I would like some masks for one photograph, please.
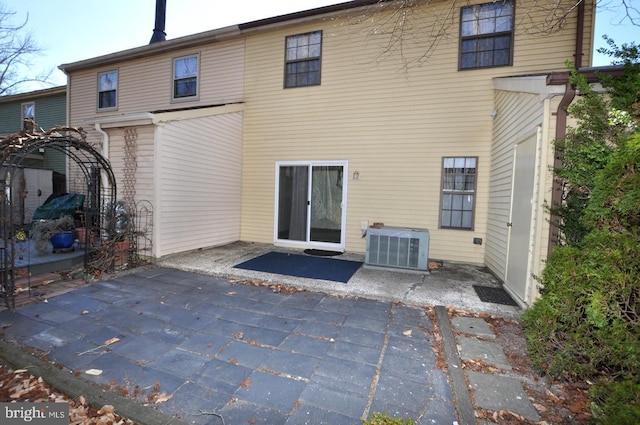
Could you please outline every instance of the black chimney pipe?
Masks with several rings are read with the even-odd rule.
[[[149,44],[166,40],[165,26],[166,14],[166,0],[156,0],[155,25],[152,37]]]

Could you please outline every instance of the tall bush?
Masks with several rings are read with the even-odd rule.
[[[618,79],[600,74],[601,85],[609,90],[607,96],[596,92],[577,71],[573,70],[572,79],[582,96],[569,110],[580,124],[569,131],[566,138],[556,144],[564,156],[563,168],[556,170],[565,185],[566,202],[554,212],[561,216],[560,229],[564,236],[562,245],[554,249],[541,276],[541,296],[522,317],[533,364],[540,370],[552,376],[576,380],[593,380],[592,409],[596,421],[603,424],[640,424],[640,257],[640,53],[636,45],[618,47],[609,40],[610,52],[624,67],[624,76]]]

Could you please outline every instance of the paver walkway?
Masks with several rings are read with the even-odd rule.
[[[40,303],[0,312],[0,323],[4,328],[4,340],[15,340],[47,352],[49,358],[103,385],[143,397],[165,393],[167,400],[157,404],[159,410],[197,424],[219,424],[221,414],[227,425],[252,423],[279,424],[360,424],[360,418],[374,411],[412,418],[419,424],[453,424],[457,419],[447,373],[437,369],[431,334],[434,325],[424,311],[392,303],[345,297],[341,298],[313,292],[277,293],[268,288],[231,283],[221,279],[165,268],[151,268],[78,289]],[[102,370],[102,374],[92,377],[83,373],[90,369]]]
[[[468,317],[455,317],[452,321],[453,328],[458,332],[457,339],[460,359],[465,360],[481,361],[497,368],[490,373],[475,372],[471,370],[465,371],[470,386],[473,390],[473,398],[477,407],[499,412],[503,410],[508,410],[519,415],[532,422],[538,422],[541,418],[526,394],[520,380],[505,375],[502,371],[510,371],[512,368],[504,353],[502,347],[490,341],[496,337],[488,324],[482,318]]]

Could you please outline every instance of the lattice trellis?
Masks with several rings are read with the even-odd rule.
[[[123,168],[122,197],[126,204],[131,206],[135,205],[137,161],[137,141],[138,137],[136,128],[127,128],[124,133],[124,156],[123,160],[124,164]]]

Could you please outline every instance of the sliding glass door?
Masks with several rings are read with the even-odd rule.
[[[282,162],[277,164],[276,232],[275,237],[277,242],[321,249],[344,250],[345,201],[346,190],[344,178],[347,163],[343,161],[332,161],[330,162]]]

